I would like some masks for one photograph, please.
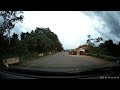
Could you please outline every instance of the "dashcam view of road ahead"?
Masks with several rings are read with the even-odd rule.
[[[21,70],[16,73],[27,72],[29,71],[23,71],[26,70],[32,70],[38,72],[45,71],[53,73],[53,72],[60,73],[76,73],[87,72],[87,70],[92,70],[99,69],[104,70],[104,73],[107,73],[108,69],[105,71],[107,69],[104,69],[109,67],[109,71],[112,72],[112,78],[114,77],[118,79],[118,78],[120,74],[119,72],[120,68],[119,69],[120,63],[120,29],[119,31],[120,25],[120,18],[119,20],[120,12],[118,11],[74,11],[76,12],[70,11],[64,11],[66,12],[58,11],[4,11],[0,11],[0,73],[1,75],[1,71],[12,70],[15,74],[14,70]],[[100,72],[96,70],[94,73],[94,76]],[[107,78],[111,74],[106,74]],[[117,66],[117,69],[111,65]],[[102,77],[103,71],[100,71]],[[83,76],[87,76],[86,74],[82,74]],[[115,74],[113,74],[114,71]]]
[[[112,62],[104,60],[89,56],[83,55],[69,55],[68,52],[58,52],[58,53],[40,58],[30,61],[29,61],[18,66],[14,66],[14,68],[15,68],[32,69],[30,68],[35,69],[45,70],[58,72],[76,72],[80,71],[84,69],[94,68],[97,67],[101,67],[111,64]]]

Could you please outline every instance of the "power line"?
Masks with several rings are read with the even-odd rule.
[[[28,29],[24,27],[20,24],[17,22],[17,23],[25,29],[28,30]]]

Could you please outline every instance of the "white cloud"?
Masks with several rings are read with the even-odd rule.
[[[57,34],[59,39],[62,43],[64,48],[66,49],[75,48],[79,46],[80,44],[84,44],[86,41],[88,33],[89,34],[91,34],[93,36],[99,35],[94,29],[94,27],[97,23],[90,18],[86,15],[83,13],[79,11],[25,11],[24,14],[24,18],[25,16],[24,22],[20,25],[22,25],[28,29],[28,30],[29,31],[34,30],[35,30],[36,27],[49,27],[51,30],[52,31]],[[27,31],[25,28],[24,31]]]

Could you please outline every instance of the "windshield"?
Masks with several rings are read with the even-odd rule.
[[[120,12],[118,11],[0,11],[0,67],[14,68],[18,69],[17,68],[25,70],[30,69],[46,71],[55,72],[81,72],[81,71],[93,68],[100,68],[108,66],[120,60],[120,17]]]

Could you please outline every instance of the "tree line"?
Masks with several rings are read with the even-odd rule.
[[[36,27],[36,29],[31,31],[30,33],[28,32],[21,32],[20,37],[21,38],[17,38],[19,37],[19,35],[15,33],[14,32],[12,36],[10,36],[10,32],[14,27],[17,22],[22,22],[24,17],[23,16],[21,10],[20,12],[16,11],[0,11],[0,16],[3,17],[4,21],[3,23],[0,27],[0,59],[16,56],[21,56],[26,54],[35,53],[40,53],[55,52],[62,51],[63,49],[62,45],[58,38],[59,37],[48,28],[42,28]]]
[[[10,39],[11,42],[9,46],[9,38],[6,36],[5,35],[2,39],[1,37],[0,43],[1,41],[0,48],[1,53],[0,51],[1,56],[9,55],[20,56],[24,54],[35,53],[35,52],[38,53],[51,52],[62,51],[63,49],[61,42],[59,40],[57,35],[52,32],[49,28],[41,28],[37,27],[33,32],[33,29],[30,33],[26,32],[27,33],[21,32],[20,39],[18,39],[18,35],[14,33]]]
[[[96,39],[91,38],[91,35],[88,35],[88,37],[87,44],[93,47],[92,48],[89,52],[90,53],[102,55],[105,55],[119,57],[120,55],[120,41],[118,44],[114,43],[113,44],[113,40],[110,39],[105,41],[104,43],[101,43],[97,46],[95,46],[95,43],[101,42],[103,39],[102,37],[94,38]],[[94,42],[92,42],[93,39]]]

